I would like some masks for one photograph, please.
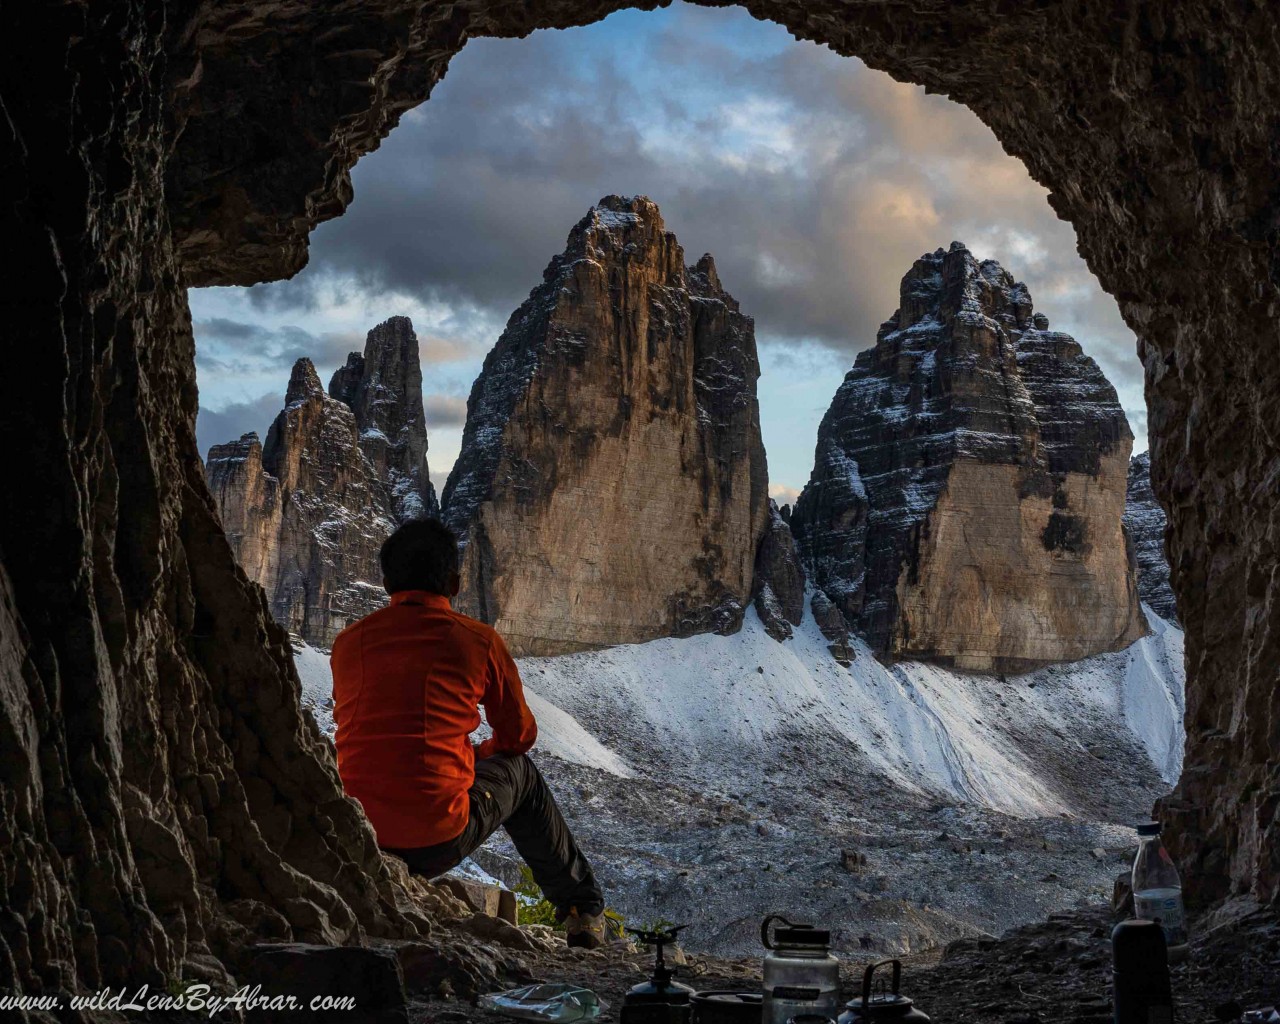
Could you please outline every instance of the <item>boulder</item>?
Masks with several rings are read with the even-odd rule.
[[[250,987],[260,986],[263,998],[293,997],[298,1008],[295,1013],[272,1008],[246,1013],[247,1021],[270,1021],[274,1024],[329,1019],[357,1024],[409,1024],[404,981],[398,957],[394,949],[359,946],[328,946],[299,943],[260,944],[251,950],[248,965],[241,973],[239,980]],[[315,999],[352,999],[352,1008],[313,1009]]]

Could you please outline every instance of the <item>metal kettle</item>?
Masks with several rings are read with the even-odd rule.
[[[913,1005],[913,1001],[900,993],[901,975],[901,962],[895,958],[868,965],[864,973],[861,996],[847,1002],[846,1010],[839,1018],[838,1024],[867,1024],[885,1022],[913,1022],[917,1024],[929,1024],[930,1018]],[[873,978],[877,969],[888,965],[892,966],[891,990],[884,989],[882,979],[880,990],[873,995]]]

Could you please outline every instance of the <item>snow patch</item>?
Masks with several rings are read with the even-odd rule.
[[[1124,651],[1008,678],[965,673],[923,663],[879,664],[866,646],[856,640],[857,659],[846,669],[834,661],[812,615],[781,645],[768,636],[752,607],[738,635],[667,639],[560,657],[523,659],[525,684],[638,767],[638,748],[661,752],[662,767],[717,787],[730,786],[729,778],[795,762],[798,750],[845,749],[850,765],[859,763],[904,790],[974,803],[1024,818],[1072,813],[1073,801],[1034,752],[1039,745],[1084,753],[1087,742],[1111,729],[1126,729],[1168,782],[1176,778],[1181,748],[1181,633],[1152,616],[1157,631]]]
[[[527,702],[539,725],[538,749],[568,762],[601,770],[622,778],[632,777],[633,771],[622,758],[604,746],[572,716],[534,692],[526,690]],[[332,695],[332,677],[328,653],[312,647],[295,637],[292,641],[295,665],[302,685],[301,703],[312,715],[322,732],[332,737],[335,730]],[[474,739],[484,739],[491,733],[483,724]]]
[[[791,769],[798,756],[815,756],[824,763],[811,765],[815,777],[830,771],[864,770],[907,792],[976,804],[1029,819],[1073,813],[1073,801],[1044,752],[1079,759],[1110,736],[1128,735],[1131,750],[1145,752],[1166,783],[1174,783],[1181,769],[1183,696],[1182,633],[1148,610],[1153,632],[1125,650],[1009,677],[965,673],[925,663],[880,664],[861,641],[853,641],[858,657],[846,668],[834,661],[811,613],[783,644],[767,635],[754,608],[748,608],[740,633],[660,640],[564,656],[519,660],[529,705],[540,725],[537,749],[565,761],[625,778],[676,775],[715,789],[738,786],[748,777],[766,785],[770,771]],[[295,660],[302,683],[302,700],[324,732],[333,733],[328,655],[295,641]]]
[[[1152,629],[1152,634],[1128,648],[1123,687],[1125,723],[1142,744],[1164,780],[1172,786],[1181,774],[1185,740],[1184,717],[1185,709],[1183,632],[1143,604],[1143,610]]]
[[[328,652],[312,647],[296,636],[291,636],[294,662],[301,684],[301,703],[303,708],[310,711],[321,731],[331,737],[335,730],[332,712],[332,676]]]
[[[603,745],[572,716],[534,691],[526,690],[526,700],[538,724],[539,730],[538,748],[552,755],[573,763],[602,770],[623,778],[633,777],[633,771],[619,756]]]
[[[619,228],[641,224],[642,220],[639,215],[633,212],[617,211],[602,207],[594,207],[597,223],[607,228]]]

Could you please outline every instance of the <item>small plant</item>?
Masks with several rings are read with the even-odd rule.
[[[521,865],[521,879],[513,889],[520,898],[519,919],[521,925],[532,925],[537,924],[548,925],[557,930],[564,931],[564,924],[556,920],[556,909],[545,897],[541,889],[534,880],[531,869],[526,865]]]
[[[547,925],[558,931],[564,931],[565,927],[562,921],[557,920],[556,909],[545,897],[543,892],[534,879],[531,869],[526,865],[521,865],[521,880],[513,889],[520,899],[519,920],[521,925]],[[609,939],[621,938],[625,934],[626,922],[622,915],[611,908],[606,908],[603,913],[606,920],[606,932]]]

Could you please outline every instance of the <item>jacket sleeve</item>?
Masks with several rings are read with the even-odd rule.
[[[493,730],[493,736],[479,745],[475,754],[480,758],[491,756],[496,753],[521,754],[532,748],[537,738],[537,724],[525,701],[522,684],[517,667],[501,637],[495,633],[488,658],[486,686],[483,701],[486,719]]]

